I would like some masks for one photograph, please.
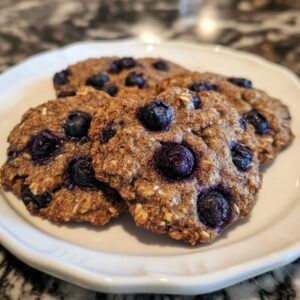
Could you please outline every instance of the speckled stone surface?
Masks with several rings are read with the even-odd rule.
[[[57,48],[72,42],[92,39],[103,40],[132,37],[137,37],[145,41],[152,42],[173,39],[203,43],[216,43],[258,54],[272,61],[282,64],[300,75],[300,0],[173,0],[138,0],[134,1],[126,0],[63,0],[42,1],[38,0],[0,0],[0,72],[34,54],[45,50]],[[300,299],[300,261],[295,262],[285,267],[247,281],[216,293],[194,297],[187,297],[163,295],[110,295],[95,293],[69,284],[28,267],[0,246],[0,300],[20,299],[25,300],[38,299],[45,300],[56,299],[75,300],[106,299],[127,300],[194,299],[198,300],[223,299],[238,299],[288,300]]]

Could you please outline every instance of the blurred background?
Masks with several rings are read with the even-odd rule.
[[[34,53],[62,46],[76,41],[96,39],[106,40],[132,37],[155,43],[168,39],[177,39],[203,43],[215,43],[253,52],[293,69],[296,73],[300,75],[300,0],[157,0],[140,0],[136,1],[126,0],[44,0],[0,0],[0,70],[4,70],[9,65],[14,64]]]
[[[283,65],[300,75],[300,0],[135,0],[0,0],[0,72],[32,55],[46,50],[58,48],[73,42],[85,40],[105,40],[135,38],[151,43],[156,43],[169,39],[199,43],[214,43],[257,54],[269,60]],[[66,283],[28,267],[0,246],[0,300],[29,299],[64,299],[69,300],[110,299],[123,300],[125,297],[94,293]],[[300,299],[300,260],[289,265],[222,291],[207,295],[186,298],[163,295],[129,295],[126,299],[150,300],[193,299],[198,300],[221,299],[239,299],[285,300]]]

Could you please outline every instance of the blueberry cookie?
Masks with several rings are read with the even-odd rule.
[[[100,104],[106,101],[110,102],[112,98],[101,92],[91,92],[87,89],[81,89],[77,97],[69,97],[62,100],[53,100],[29,110],[24,114],[20,123],[13,129],[8,138],[9,146],[7,160],[0,170],[0,183],[13,191],[16,195],[20,196],[29,211],[56,223],[69,222],[85,222],[102,225],[116,217],[127,208],[117,191],[111,188],[105,183],[96,180],[90,154],[90,147],[91,143],[88,137],[88,131],[93,117]]]
[[[250,80],[243,78],[227,77],[212,73],[186,72],[185,74],[177,76],[173,78],[164,80],[158,87],[158,91],[162,91],[170,87],[184,87],[197,92],[212,90],[219,92],[225,95],[228,101],[243,117],[245,121],[245,125],[249,124],[255,131],[258,142],[259,161],[263,163],[273,160],[277,155],[279,151],[289,144],[293,139],[293,134],[291,130],[291,116],[288,107],[279,100],[271,97],[263,91],[254,88]]]
[[[75,95],[77,90],[81,86],[90,86],[98,90],[102,90],[112,96],[120,95],[121,96],[130,93],[140,94],[153,93],[155,85],[162,80],[186,71],[184,68],[169,61],[157,58],[143,58],[135,59],[131,57],[104,57],[85,60],[70,66],[65,70],[59,72],[54,75],[53,80],[54,86],[58,97],[63,97]]]
[[[155,97],[133,98],[121,99],[117,102],[107,102],[102,106],[93,120],[89,134],[92,140],[91,154],[96,177],[118,190],[128,204],[130,212],[137,225],[159,234],[166,233],[171,237],[194,245],[198,243],[211,241],[229,225],[250,213],[255,203],[255,196],[261,185],[261,177],[256,149],[256,138],[244,130],[239,114],[226,103],[222,95],[213,91],[207,91],[200,94],[181,88],[171,88]]]

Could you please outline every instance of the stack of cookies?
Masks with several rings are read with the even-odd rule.
[[[274,160],[278,153],[292,141],[291,118],[288,108],[280,101],[253,87],[251,81],[243,78],[227,77],[218,74],[193,72],[167,60],[154,58],[104,57],[79,62],[54,75],[53,82],[58,98],[28,110],[23,116],[21,121],[11,132],[8,138],[7,160],[0,170],[0,183],[18,195],[30,212],[55,223],[74,222],[85,222],[100,226],[128,211],[137,225],[159,234],[167,234],[172,238],[193,245],[212,241],[230,225],[242,218],[248,216],[254,207],[256,196],[261,186],[262,176],[259,165]]]

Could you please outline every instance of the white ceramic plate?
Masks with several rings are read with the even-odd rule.
[[[55,97],[51,79],[54,73],[77,61],[93,56],[107,56],[113,54],[123,56],[157,56],[164,57],[196,70],[209,70],[235,76],[243,76],[252,79],[256,87],[264,89],[272,95],[281,98],[289,106],[293,116],[293,129],[297,137],[289,148],[279,155],[278,159],[268,168],[264,176],[263,187],[259,194],[257,204],[250,218],[231,228],[220,238],[211,245],[192,248],[163,236],[159,236],[135,227],[130,217],[125,215],[104,228],[96,228],[89,226],[57,226],[30,215],[21,202],[9,192],[1,191],[0,212],[0,242],[23,261],[36,268],[73,283],[104,292],[124,293],[144,292],[182,294],[206,293],[227,286],[288,263],[300,255],[300,232],[299,228],[300,204],[299,182],[300,178],[300,132],[300,87],[296,76],[287,70],[255,56],[235,51],[218,46],[201,46],[169,42],[151,45],[136,41],[118,41],[114,42],[95,42],[77,43],[59,50],[37,55],[12,68],[0,76],[0,161],[4,162],[7,145],[6,138],[12,127],[20,121],[21,116],[28,108],[41,103],[46,99]]]

